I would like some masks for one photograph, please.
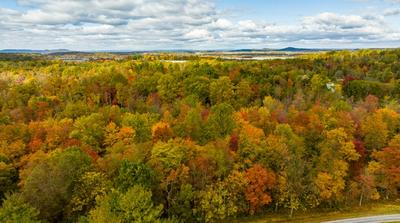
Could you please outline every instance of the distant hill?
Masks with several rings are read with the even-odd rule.
[[[291,47],[287,47],[285,48],[276,50],[274,51],[287,52],[309,52],[322,51],[322,49],[313,49],[299,48]]]
[[[325,51],[322,49],[304,48],[286,47],[287,48],[275,49],[268,48],[260,49],[241,49],[231,50],[228,52],[310,52]]]
[[[228,52],[251,52],[262,51],[258,49],[238,49],[236,50],[231,50]],[[261,50],[263,51],[267,51],[268,50]]]

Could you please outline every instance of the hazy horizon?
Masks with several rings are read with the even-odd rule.
[[[323,51],[325,50],[329,51],[340,50],[354,50],[383,49],[381,50],[388,49],[396,49],[400,48],[396,46],[390,47],[368,47],[352,48],[346,47],[330,48],[318,47],[314,48],[310,47],[298,47],[286,46],[288,47],[270,48],[232,48],[218,49],[219,48],[212,49],[176,49],[154,49],[150,50],[142,49],[135,50],[127,49],[114,50],[104,49],[77,50],[54,48],[47,49],[45,48],[37,48],[39,49],[34,48],[30,49],[31,48],[6,48],[0,49],[0,51],[57,51],[80,52],[86,52],[90,53],[103,52],[107,53],[108,52],[112,53],[114,52],[119,53],[128,52],[126,53],[133,52],[186,52],[184,51],[190,52],[194,52],[211,51],[218,52],[218,51],[222,52],[235,51],[246,50],[263,51],[263,50],[267,51],[282,50],[290,48],[301,50],[319,50]]]
[[[169,0],[163,1],[147,0],[72,0],[68,1],[32,0],[1,0],[0,5],[0,49],[68,49],[74,51],[141,51],[164,50],[212,50],[245,49],[278,49],[287,47],[308,48],[339,49],[372,48],[396,48],[400,46],[400,25],[397,21],[400,17],[400,0],[330,0],[321,2],[316,0],[297,1],[291,0],[275,1],[250,0],[245,2],[236,0]]]

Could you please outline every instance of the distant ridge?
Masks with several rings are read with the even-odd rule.
[[[114,53],[118,54],[120,53],[124,54],[135,53],[184,53],[207,52],[236,52],[240,53],[247,52],[316,52],[321,51],[332,50],[334,49],[315,49],[311,48],[309,49],[305,48],[285,47],[287,48],[277,49],[266,48],[262,49],[246,49],[224,50],[148,50],[138,51],[120,50],[122,51],[114,50],[110,50],[100,51],[96,50],[90,51],[73,51],[66,49],[39,50],[23,49],[6,49],[0,50],[0,53],[7,54],[48,54],[57,54],[80,53]]]
[[[322,49],[310,48],[312,49],[304,48],[286,47],[287,48],[275,49],[266,48],[262,49],[241,49],[231,50],[228,52],[311,52],[324,51],[328,49]]]
[[[322,49],[314,49],[298,48],[292,47],[288,47],[286,48],[285,48],[277,50],[277,51],[286,52],[307,52],[322,51]]]

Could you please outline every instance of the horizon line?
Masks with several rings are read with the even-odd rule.
[[[306,50],[350,50],[373,49],[400,49],[400,46],[394,47],[357,47],[353,48],[347,47],[318,47],[295,47],[287,46],[289,47],[273,48],[233,48],[217,49],[219,48],[213,49],[178,49],[180,48],[174,49],[156,49],[150,50],[143,49],[139,50],[125,49],[116,50],[112,49],[103,49],[83,50],[73,49],[61,48],[43,49],[21,48],[6,48],[0,49],[0,53],[2,51],[55,51],[76,52],[163,52],[161,51],[170,52],[184,51],[195,52],[220,51],[236,51],[245,50],[252,51],[250,50],[259,51],[264,51],[262,50],[268,51],[289,49]]]

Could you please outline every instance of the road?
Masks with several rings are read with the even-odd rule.
[[[366,217],[356,218],[345,219],[339,220],[323,222],[326,223],[376,223],[393,222],[400,221],[400,214],[394,214],[392,215],[383,215]]]

